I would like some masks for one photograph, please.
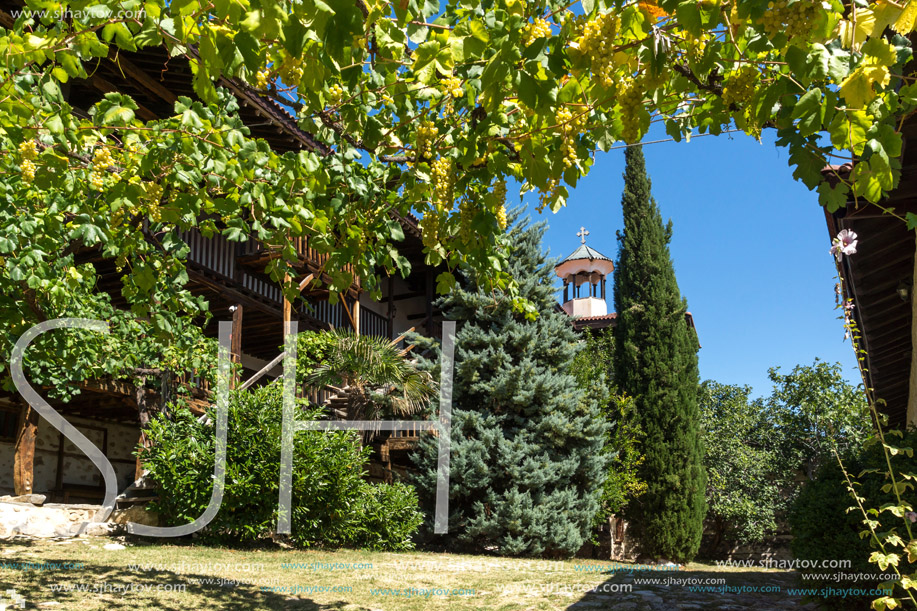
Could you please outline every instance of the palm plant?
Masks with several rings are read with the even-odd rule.
[[[402,417],[418,413],[425,407],[436,390],[432,377],[428,372],[418,370],[391,341],[384,338],[355,334],[349,330],[335,330],[328,333],[328,343],[323,361],[306,378],[306,385],[317,390],[328,386],[340,388],[348,398],[348,418],[356,420],[370,420],[384,417]]]

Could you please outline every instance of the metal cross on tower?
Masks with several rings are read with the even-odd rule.
[[[589,234],[589,231],[585,230],[585,228],[581,227],[579,232],[576,233],[577,237],[581,237],[581,243],[584,244],[586,243],[586,236],[590,235]]]

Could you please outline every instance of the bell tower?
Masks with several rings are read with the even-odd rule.
[[[581,246],[555,267],[555,272],[563,281],[563,309],[568,315],[585,317],[604,316],[608,314],[606,302],[606,278],[614,271],[614,265],[611,259],[586,245],[586,238],[590,233],[582,226],[576,235],[581,238]]]

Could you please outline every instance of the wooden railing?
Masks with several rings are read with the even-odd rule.
[[[364,335],[391,339],[389,335],[387,318],[367,308],[364,307],[360,309],[360,334]]]
[[[290,242],[300,260],[308,264],[317,270],[323,268],[330,258],[329,254],[320,252],[309,246],[309,240],[305,237],[293,237]],[[249,257],[262,256],[266,258],[278,256],[284,245],[270,245],[262,243],[251,236],[247,242],[243,243],[242,256]],[[353,266],[348,264],[343,267],[344,271],[354,272]],[[359,287],[359,279],[354,277],[354,285]]]

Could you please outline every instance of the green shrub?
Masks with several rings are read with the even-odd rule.
[[[370,449],[360,447],[358,435],[352,431],[325,432],[305,431],[295,433],[292,490],[292,539],[301,546],[352,546],[394,550],[411,549],[411,537],[422,521],[415,491],[407,486],[371,485],[362,478]],[[276,382],[261,388],[230,394],[225,493],[220,511],[201,535],[206,541],[225,543],[252,543],[276,529],[279,487],[282,400],[280,385]],[[188,411],[177,411],[173,420],[155,419],[148,430],[153,446],[142,452],[142,459],[160,488],[160,497],[154,507],[171,526],[190,522],[202,513],[210,499],[214,461],[215,429],[199,422]],[[315,419],[320,411],[299,408],[298,419]]]
[[[836,461],[824,464],[818,471],[815,479],[806,483],[791,507],[789,519],[793,537],[790,547],[795,558],[802,560],[850,560],[850,566],[842,569],[827,569],[823,568],[801,569],[808,586],[853,587],[863,589],[874,589],[882,580],[865,581],[861,579],[855,582],[835,579],[835,571],[845,574],[864,573],[874,575],[893,572],[891,566],[884,572],[868,560],[873,551],[877,549],[870,536],[859,536],[866,528],[861,511],[857,508],[847,511],[856,504],[848,491],[843,473]],[[880,443],[870,443],[844,461],[844,466],[856,483],[857,493],[864,498],[863,505],[866,509],[877,509],[889,503],[897,505],[893,491],[885,491],[887,463]],[[902,527],[902,519],[885,510],[877,516],[870,515],[871,519],[880,521],[876,529],[879,533],[898,526],[900,536],[906,540],[907,534]],[[903,452],[891,458],[895,474],[917,472],[917,457],[909,457]],[[917,447],[917,432],[906,433],[901,441],[886,431],[888,441],[902,447]],[[901,558],[902,573],[911,572],[907,565],[906,558]],[[826,575],[831,574],[831,579],[817,579],[819,574]]]

